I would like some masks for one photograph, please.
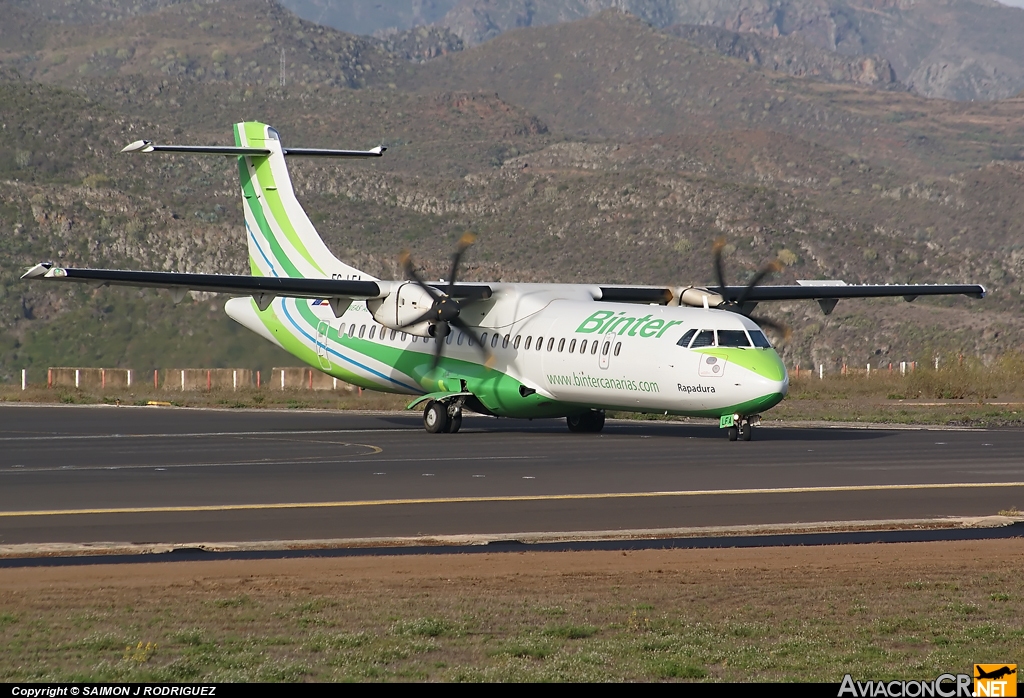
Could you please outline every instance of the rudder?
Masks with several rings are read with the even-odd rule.
[[[256,122],[242,122],[234,125],[235,144],[239,147],[261,148],[271,151],[269,155],[246,155],[238,157],[251,275],[299,278],[331,278],[373,280],[371,276],[338,260],[326,246],[296,198],[287,169],[284,152],[278,132],[268,125]]]

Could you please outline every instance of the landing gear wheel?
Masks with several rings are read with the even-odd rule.
[[[739,434],[739,430],[735,427],[728,427],[727,430],[727,434],[728,440],[732,442],[737,441]]]
[[[424,411],[423,419],[425,428],[428,433],[440,433],[446,431],[449,423],[447,408],[443,403],[431,400],[427,405]]]
[[[462,422],[462,413],[460,409],[454,415],[450,416],[446,430],[446,433],[456,433],[460,430]]]
[[[605,415],[603,411],[591,411],[578,415],[571,415],[566,418],[568,427],[571,432],[578,433],[597,433],[602,431],[605,421]]]
[[[753,425],[748,422],[741,422],[739,429],[739,439],[743,441],[751,441],[752,437],[753,429]]]

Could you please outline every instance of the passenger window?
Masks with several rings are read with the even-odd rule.
[[[524,350],[529,350],[531,346],[532,338],[532,336],[527,336],[526,341],[524,346]]]
[[[580,353],[585,355],[586,351],[588,342],[587,340],[582,340],[580,344]]]
[[[552,337],[553,338],[549,338],[547,346],[547,351],[552,351],[554,346],[554,338]]]
[[[481,346],[485,346],[487,345],[488,333],[484,332],[481,337]]]
[[[513,345],[514,349],[518,349],[520,345],[521,339],[521,335],[517,335],[514,340]]]
[[[366,327],[365,325],[361,325],[359,331],[359,338],[363,338],[365,333]]]
[[[466,337],[467,339],[467,345],[469,346],[473,346],[474,344],[473,336],[469,334],[468,333]]]
[[[351,323],[348,333],[349,337],[354,337],[355,335],[355,325]]]
[[[538,351],[542,350],[543,346],[544,338],[541,336],[537,338],[536,347],[537,351]]]
[[[718,330],[718,345],[721,347],[733,347],[746,348],[751,346],[750,341],[743,330]]]
[[[397,330],[393,329],[392,329],[390,333],[390,340],[393,341],[396,339],[397,333],[398,335]]]
[[[609,352],[610,344],[610,342],[605,342],[603,346],[602,353],[602,355],[607,356]]]
[[[749,333],[755,347],[764,349],[771,348],[771,344],[762,331],[758,330],[754,330]]]
[[[596,355],[598,350],[599,345],[599,341],[595,339],[592,343],[591,351],[591,355]],[[607,342],[606,345],[607,347]]]
[[[499,337],[498,333],[494,333],[491,340],[491,347],[494,348],[496,347],[499,339]]]
[[[407,340],[407,335],[405,332],[401,332],[400,337],[401,341],[404,342]]]
[[[418,336],[416,335],[410,335],[410,338],[412,343],[416,343],[418,339]]]
[[[450,345],[452,342],[454,337],[454,333],[450,331],[449,332],[445,339],[446,344]]]
[[[459,332],[456,343],[457,345],[461,346],[463,342],[464,336],[462,332]]]
[[[702,330],[695,338],[690,348],[696,348],[701,347],[714,346],[714,330]]]
[[[374,339],[376,330],[376,326],[372,325],[371,324],[368,339],[372,340]]]
[[[573,338],[570,342],[568,350],[569,354],[574,352],[577,340]]]
[[[560,338],[558,346],[558,350],[560,353],[563,352],[565,345],[565,338]]]
[[[698,330],[694,329],[691,329],[684,334],[677,343],[677,346],[688,347],[691,340]]]
[[[617,356],[620,354],[621,346],[622,346],[621,342],[617,342],[614,351],[614,355]]]
[[[509,343],[510,337],[511,336],[507,334],[503,336],[502,343],[502,348],[505,349],[507,348]]]

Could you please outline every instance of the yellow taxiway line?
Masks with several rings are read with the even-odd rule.
[[[102,508],[10,511],[0,511],[0,518],[85,515],[215,512],[296,509],[312,509],[437,504],[562,501],[737,495],[865,492],[953,489],[1007,488],[1024,487],[1024,482],[989,482],[985,483],[947,483],[770,488],[732,489],[572,494],[487,496],[361,500],[322,502],[264,503]]]

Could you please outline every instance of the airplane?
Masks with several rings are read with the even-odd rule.
[[[730,441],[750,440],[761,414],[781,402],[790,387],[786,368],[761,326],[784,330],[780,324],[750,316],[757,303],[814,299],[828,315],[839,299],[960,294],[982,299],[987,292],[981,284],[847,285],[840,281],[799,282],[795,285],[759,285],[777,266],[764,267],[746,286],[730,286],[725,283],[720,240],[714,250],[717,287],[586,284],[466,283],[458,281],[459,264],[474,238],[467,233],[458,243],[446,281],[426,282],[407,253],[401,259],[407,279],[380,280],[337,259],[325,245],[295,196],[285,160],[289,157],[379,158],[386,152],[383,146],[364,151],[284,147],[276,129],[259,122],[234,124],[235,146],[160,145],[140,139],[121,151],[134,154],[171,153],[227,156],[237,158],[251,275],[233,275],[71,268],[44,261],[28,270],[22,279],[170,289],[176,302],[190,290],[234,295],[225,304],[226,315],[316,369],[363,388],[415,396],[407,409],[423,406],[423,426],[428,433],[458,433],[464,408],[486,415],[515,418],[565,418],[570,432],[600,433],[608,410],[716,418]]]
[[[990,672],[983,670],[980,665],[975,665],[976,675],[974,678],[979,679],[991,679],[998,680],[1010,675],[1016,673],[1016,668],[1010,668],[1010,666],[1005,665]]]

